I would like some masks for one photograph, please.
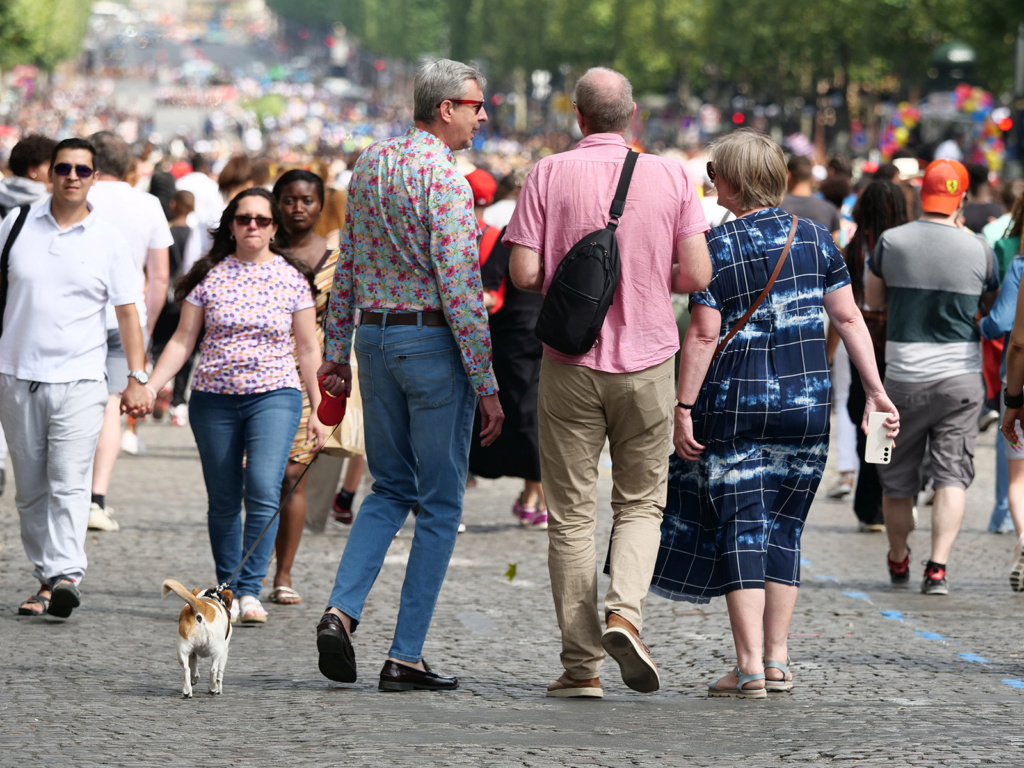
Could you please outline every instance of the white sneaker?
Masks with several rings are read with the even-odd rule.
[[[188,408],[187,404],[184,403],[174,406],[169,409],[171,417],[171,424],[175,426],[186,426],[188,423]]]
[[[110,532],[116,532],[120,530],[120,525],[112,518],[113,508],[105,508],[94,502],[90,506],[88,525],[88,529]]]
[[[460,533],[465,533],[467,529],[465,524],[461,519],[458,528],[457,533],[462,534]]]
[[[133,455],[140,455],[146,453],[146,447],[138,437],[137,434],[127,430],[122,433],[120,447],[121,451]]]

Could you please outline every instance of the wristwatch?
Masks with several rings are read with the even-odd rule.
[[[1024,392],[1015,396],[1010,395],[1004,387],[1004,403],[1007,408],[1019,408],[1024,407]]]
[[[127,375],[131,378],[133,378],[140,384],[145,386],[149,380],[149,375],[144,371],[129,371]]]

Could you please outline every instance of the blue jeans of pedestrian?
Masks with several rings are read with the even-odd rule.
[[[455,338],[448,327],[360,325],[354,343],[363,406],[367,466],[374,479],[371,493],[363,500],[348,538],[329,603],[352,618],[354,628],[394,537],[415,503],[420,504],[403,585],[397,624],[389,656],[412,663],[422,660],[422,649],[458,533],[468,466],[468,454],[477,396],[466,373]]]
[[[288,457],[301,415],[302,397],[298,389],[285,388],[267,392],[244,395],[229,395],[194,391],[189,402],[189,420],[199,451],[208,497],[208,530],[215,563],[218,582],[222,583],[230,577],[272,517],[273,522],[230,586],[236,596],[259,596],[275,540],[278,520],[274,515],[279,505],[282,483]],[[244,497],[246,513],[243,526],[241,511]]]

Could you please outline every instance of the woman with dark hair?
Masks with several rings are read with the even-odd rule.
[[[270,191],[253,187],[240,193],[229,202],[213,235],[213,247],[176,285],[175,299],[182,304],[179,325],[160,358],[147,386],[152,394],[161,389],[191,355],[201,328],[206,325],[189,405],[189,420],[197,443],[208,494],[208,528],[219,582],[228,581],[267,524],[270,528],[229,586],[238,600],[230,607],[233,621],[240,615],[243,623],[264,623],[268,616],[259,601],[261,583],[266,574],[276,529],[276,513],[287,459],[301,414],[302,400],[293,349],[314,411],[321,400],[315,377],[322,358],[315,328],[315,287],[311,269],[289,253],[285,220]],[[323,444],[325,430],[315,418],[308,420],[307,439],[317,447]],[[243,527],[241,516],[243,497],[246,511]]]
[[[824,321],[827,314],[865,379],[870,394],[866,412],[884,411],[890,437],[898,431],[898,414],[884,391],[876,369],[870,337],[853,298],[847,268],[827,229],[813,221],[788,215],[778,207],[786,191],[787,167],[780,147],[762,134],[740,129],[714,142],[707,174],[719,190],[719,202],[738,217],[709,231],[708,242],[714,273],[709,288],[690,297],[691,321],[682,345],[674,422],[675,455],[671,457],[660,550],[651,590],[671,599],[703,602],[725,594],[738,661],[732,671],[709,687],[709,696],[766,697],[766,690],[784,691],[792,688],[787,639],[800,583],[800,538],[826,460],[829,439],[830,389]]]
[[[326,240],[314,231],[323,209],[324,185],[320,176],[307,170],[298,169],[285,172],[273,187],[273,195],[282,210],[284,225],[288,232],[292,255],[310,269],[319,292],[316,301],[316,331],[321,351],[323,343],[322,319],[327,309],[330,289],[339,253],[327,246]],[[282,499],[289,496],[283,506],[275,544],[276,569],[270,601],[280,604],[300,604],[303,598],[292,587],[291,570],[302,535],[307,509],[305,471],[312,461],[318,445],[308,440],[308,420],[316,417],[308,397],[303,397],[302,415],[287,462],[281,494]],[[363,460],[359,458],[350,460],[349,470],[356,461],[359,471],[351,490],[357,488]]]
[[[861,311],[871,336],[877,368],[884,381],[885,372],[885,311],[870,310],[865,302],[864,293],[867,258],[885,230],[908,223],[905,193],[900,186],[890,181],[874,181],[865,188],[857,202],[853,214],[856,231],[843,253],[850,274],[854,298]],[[858,520],[858,529],[863,532],[879,532],[884,530],[882,507],[882,491],[875,464],[865,462],[866,435],[858,431],[857,448],[860,465],[854,495],[853,508]],[[865,389],[855,366],[851,365],[851,383],[847,409],[850,418],[856,425],[862,421],[865,404]]]

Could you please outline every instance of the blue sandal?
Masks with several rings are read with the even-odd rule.
[[[771,668],[780,670],[783,675],[782,680],[774,680],[766,678],[765,689],[772,692],[784,692],[793,690],[794,681],[791,679],[786,679],[789,675],[788,663],[784,663],[771,661],[764,661],[765,668]]]
[[[745,689],[744,686],[752,682],[760,680],[766,680],[764,673],[744,674],[736,667],[732,672],[738,677],[738,683],[736,688],[719,688],[717,682],[708,686],[708,697],[717,697],[762,698],[767,698],[767,692],[765,688],[749,689]]]

